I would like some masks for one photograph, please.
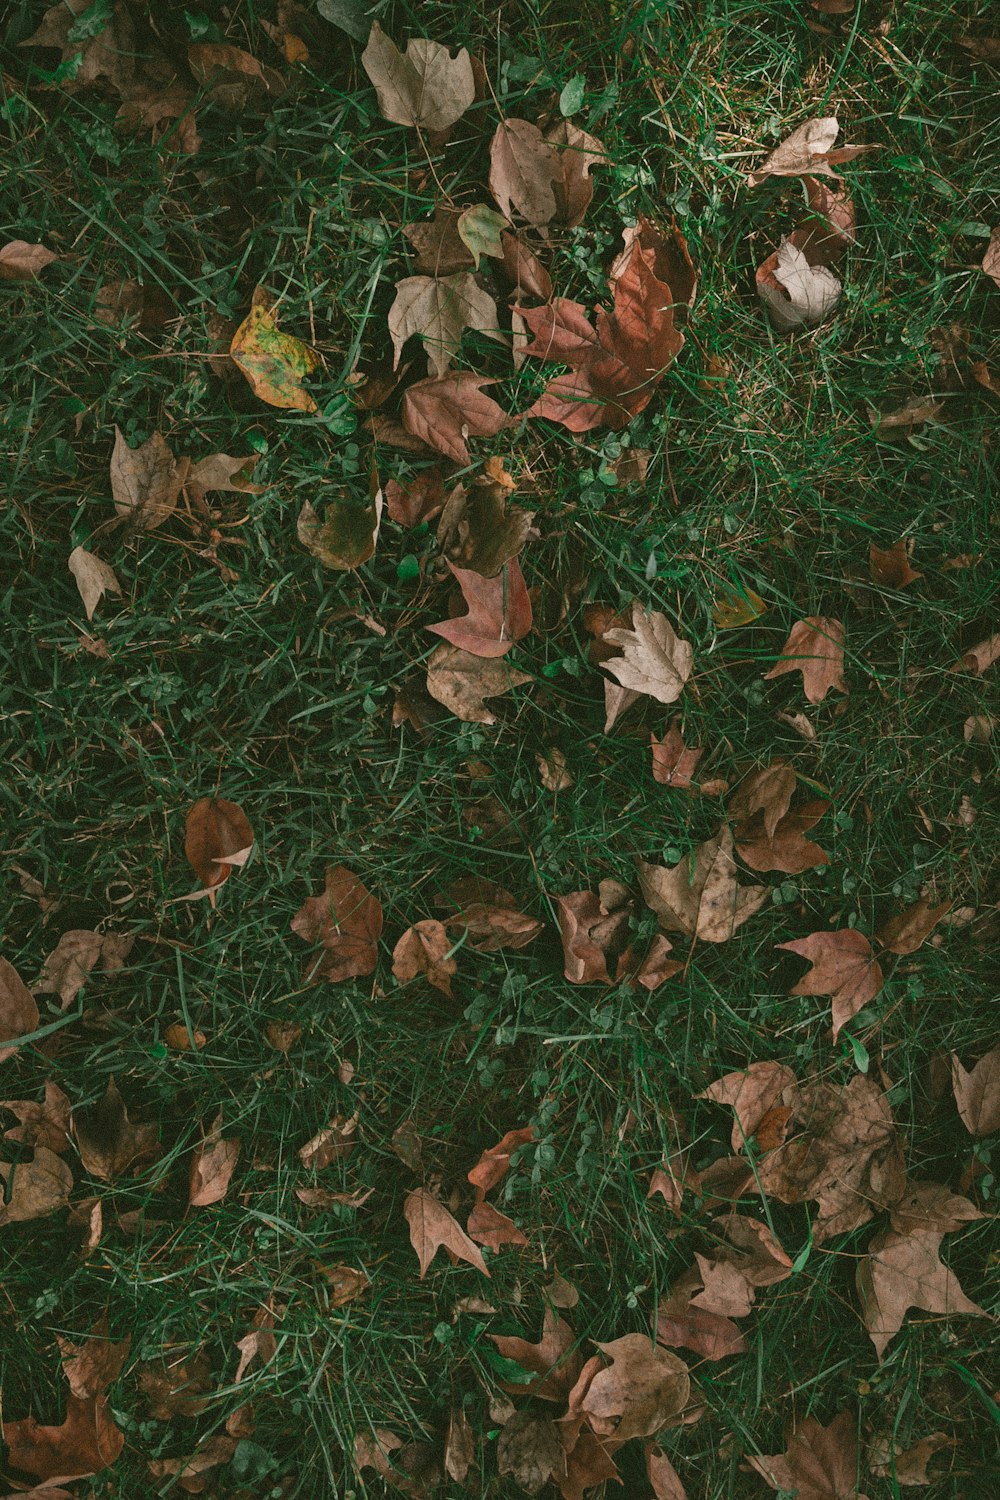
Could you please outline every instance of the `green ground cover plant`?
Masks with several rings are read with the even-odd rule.
[[[974,0],[505,3],[145,5],[136,0],[11,5],[0,58],[6,170],[0,193],[3,402],[0,873],[0,1492],[49,1496],[617,1495],[718,1500],[769,1495],[984,1500],[996,1490],[997,862],[996,423],[1000,400],[997,21]]]

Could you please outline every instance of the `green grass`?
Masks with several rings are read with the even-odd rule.
[[[148,1492],[147,1458],[187,1453],[249,1399],[269,1473],[247,1484],[221,1469],[210,1494],[342,1497],[361,1490],[344,1455],[372,1424],[439,1445],[453,1404],[488,1434],[487,1391],[498,1388],[487,1331],[536,1335],[554,1267],[581,1289],[571,1320],[583,1342],[645,1329],[656,1298],[711,1240],[693,1208],[678,1225],[645,1187],[684,1119],[700,1166],[728,1150],[727,1112],[691,1098],[721,1072],[770,1057],[847,1082],[851,1051],[829,1046],[826,1001],[788,999],[795,968],[773,945],[851,919],[867,932],[926,887],[980,918],[900,962],[855,1029],[887,1077],[912,1173],[957,1185],[974,1147],[928,1071],[942,1051],[973,1060],[995,1044],[996,744],[965,745],[965,717],[996,709],[996,680],[947,673],[959,653],[996,628],[996,401],[936,353],[933,330],[961,324],[972,357],[1000,368],[1000,293],[978,268],[999,212],[996,72],[968,59],[956,39],[989,32],[988,8],[960,0],[904,0],[816,28],[806,3],[563,4],[524,0],[489,13],[458,4],[391,5],[380,19],[390,34],[468,44],[481,58],[505,111],[537,117],[579,73],[610,157],[583,228],[553,237],[555,289],[593,304],[624,220],[676,213],[701,275],[690,337],[661,392],[625,435],[570,437],[534,422],[474,451],[501,455],[541,533],[522,558],[546,620],[511,658],[537,680],[500,703],[495,730],[443,718],[421,737],[390,722],[395,689],[420,678],[447,590],[433,575],[434,536],[384,525],[376,557],[357,574],[326,573],[295,540],[301,502],[365,485],[371,445],[344,391],[357,355],[385,356],[385,312],[409,263],[400,225],[430,212],[438,192],[415,134],[380,121],[354,46],[328,29],[306,68],[287,68],[262,27],[274,6],[236,5],[214,33],[287,72],[294,85],[263,114],[200,110],[201,154],[179,157],[114,127],[114,99],[40,87],[54,54],[17,48],[43,7],[20,4],[4,52],[2,239],[42,240],[62,257],[28,288],[2,283],[3,431],[0,849],[3,951],[29,984],[61,931],[107,923],[138,938],[124,973],[86,985],[84,1015],[3,1067],[3,1097],[34,1098],[52,1077],[80,1110],[116,1079],[134,1115],[158,1122],[166,1155],[135,1178],[95,1184],[75,1160],[76,1195],[101,1194],[106,1234],[85,1259],[63,1215],[0,1231],[4,1416],[55,1417],[62,1399],[56,1334],[86,1330],[104,1310],[140,1360],[174,1347],[206,1351],[214,1385],[198,1419],[150,1420],[130,1364],[112,1394],[127,1451],[86,1493],[110,1497]],[[650,702],[605,737],[600,676],[586,665],[583,600],[666,609],[696,648],[684,726],[716,776],[788,755],[835,803],[816,831],[831,866],[780,882],[771,908],[650,997],[565,983],[551,898],[613,875],[634,884],[635,857],[672,862],[716,829],[718,810],[651,781],[647,735],[671,716]],[[895,1429],[902,1444],[939,1429],[958,1439],[930,1500],[990,1494],[997,1415],[987,1322],[913,1316],[879,1367],[857,1313],[853,1268],[872,1230],[815,1249],[798,1276],[758,1295],[744,1357],[695,1367],[708,1415],[664,1438],[693,1500],[763,1495],[742,1455],[780,1451],[788,1422],[851,1408],[865,1434]],[[860,226],[836,315],[791,341],[770,333],[753,290],[753,269],[797,219],[795,185],[746,190],[740,175],[797,122],[836,110],[846,140],[880,148],[846,167]],[[159,427],[179,454],[258,453],[262,496],[215,495],[228,575],[202,556],[210,538],[181,519],[133,544],[105,530],[96,544],[124,585],[88,627],[65,559],[113,516],[107,471],[116,423],[133,446]],[[532,1241],[492,1258],[491,1316],[457,1311],[485,1286],[474,1269],[437,1262],[421,1284],[401,1208],[417,1179],[390,1149],[392,1131],[409,1118],[422,1137],[425,1181],[451,1189],[504,1130],[532,1121],[537,1134],[497,1196]],[[497,879],[548,926],[532,948],[485,957],[462,948],[454,1000],[391,979],[390,946],[450,882],[471,872]],[[384,903],[387,936],[374,982],[302,988],[303,947],[288,922],[331,862],[345,862]],[[315,417],[266,408],[215,359],[213,320],[239,321],[259,283],[281,298],[282,328],[314,343],[326,360]],[[217,911],[185,903],[184,816],[194,798],[218,793],[245,807],[258,839],[252,861],[222,891]],[[813,710],[814,743],[777,716],[804,707],[797,677],[763,683],[794,619],[816,612],[846,620],[850,695]],[[362,1208],[306,1209],[293,1192],[313,1180],[295,1153],[332,1115],[358,1112],[361,1144],[326,1186],[375,1188]],[[188,1153],[219,1108],[245,1145],[226,1203],[185,1213]],[[163,290],[173,307],[165,330],[110,329],[93,318],[97,287],[127,276]],[[496,110],[478,105],[434,162],[441,182],[475,202]],[[969,1296],[991,1306],[989,1219],[947,1239],[946,1256]],[[274,1362],[235,1388],[236,1344],[269,1297],[284,1308]],[[866,410],[945,391],[945,414],[908,437],[877,437]],[[501,376],[497,399],[523,411],[542,377],[470,338],[467,367]],[[920,582],[897,594],[868,581],[868,546],[913,537]],[[769,612],[751,628],[716,634],[711,604],[733,581],[761,593]],[[654,452],[646,491],[606,489],[598,475],[626,441]],[[365,1269],[367,1296],[332,1312],[320,1267],[342,1262]],[[576,784],[556,799],[539,784],[535,753],[560,746]],[[790,1255],[808,1242],[806,1209],[771,1206]],[[159,1038],[177,1020],[207,1033],[200,1054],[168,1052]],[[265,1023],[294,1018],[304,1032],[286,1060],[266,1043]],[[47,922],[17,880],[17,863],[61,901]],[[508,1494],[487,1439],[480,1455],[488,1495]],[[405,454],[379,449],[382,480],[414,468]],[[183,52],[186,13],[168,6],[163,31]],[[898,1494],[892,1481],[863,1477],[870,1500]],[[397,562],[418,555],[422,581],[399,582]],[[642,1495],[638,1471],[623,1454],[626,1495]],[[80,644],[86,630],[108,648],[100,660]]]

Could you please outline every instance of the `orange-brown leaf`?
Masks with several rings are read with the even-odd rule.
[[[794,996],[830,996],[832,1001],[833,1035],[835,1041],[841,1028],[880,992],[884,977],[867,938],[855,929],[841,929],[835,931],[814,933],[805,938],[777,945],[781,949],[793,952],[809,961],[812,967],[789,993]]]
[[[185,828],[185,854],[207,895],[227,880],[233,868],[240,868],[245,864],[254,843],[254,836],[249,820],[241,807],[224,799],[202,798],[192,806],[187,816]]]
[[[486,1275],[490,1275],[480,1251],[441,1202],[424,1189],[416,1189],[407,1196],[403,1211],[410,1228],[410,1241],[419,1259],[421,1281],[425,1275],[438,1250],[443,1247],[456,1260],[464,1260]]]
[[[291,930],[321,951],[307,963],[306,981],[316,982],[322,979],[337,982],[356,977],[365,977],[376,969],[378,954],[377,945],[382,929],[382,909],[380,903],[354,874],[342,865],[327,867],[324,893],[307,899],[292,920]]]
[[[801,671],[806,699],[812,703],[822,702],[831,689],[847,692],[844,674],[844,627],[840,621],[826,617],[807,617],[794,625],[774,667],[765,676],[765,680],[773,679],[790,672]]]

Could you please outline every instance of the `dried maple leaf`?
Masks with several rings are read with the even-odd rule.
[[[773,150],[759,168],[747,174],[748,184],[755,186],[771,177],[799,176],[811,174],[837,177],[832,167],[855,157],[870,148],[854,146],[833,147],[840,129],[836,116],[808,120],[798,127]]]
[[[452,563],[488,578],[496,576],[505,564],[517,557],[531,534],[534,514],[509,503],[510,487],[492,476],[487,459],[486,472],[476,477],[469,489],[457,484],[448,497],[437,530],[438,547]]]
[[[500,696],[531,681],[531,675],[498,660],[476,655],[450,644],[442,644],[432,654],[427,663],[426,687],[429,694],[463,721],[493,725],[497,718],[486,708],[485,699]]]
[[[264,493],[269,486],[253,483],[249,476],[259,460],[257,455],[235,457],[218,451],[207,456],[191,466],[186,479],[186,489],[201,496],[213,492],[226,492],[256,494]]]
[[[685,239],[675,222],[665,232],[640,214],[636,224],[623,229],[623,248],[617,255],[608,272],[609,283],[613,285],[628,268],[635,244],[653,253],[652,268],[658,280],[671,291],[676,308],[675,317],[682,322],[687,309],[693,307],[697,289],[697,274]]]
[[[778,760],[745,778],[730,800],[729,810],[733,820],[737,853],[750,868],[762,872],[775,870],[795,874],[829,862],[826,854],[816,843],[804,837],[805,832],[814,825],[828,808],[829,803],[818,799],[808,802],[793,810],[790,805],[796,784],[795,772],[787,763]]]
[[[58,1155],[43,1146],[37,1146],[31,1159],[27,1162],[12,1163],[0,1159],[0,1227],[9,1224],[26,1222],[47,1216],[65,1207],[73,1184],[72,1172]]]
[[[791,1069],[777,1062],[762,1061],[751,1064],[747,1069],[730,1073],[715,1081],[695,1097],[733,1108],[735,1116],[731,1139],[734,1150],[741,1152],[776,1108],[787,1106],[797,1086],[797,1081]]]
[[[141,1364],[138,1368],[138,1383],[146,1401],[149,1415],[158,1421],[168,1421],[176,1417],[189,1419],[202,1413],[210,1404],[209,1395],[213,1386],[212,1366],[207,1354],[200,1349],[191,1353],[168,1347],[160,1359]]]
[[[943,1315],[963,1314],[986,1317],[985,1311],[966,1296],[953,1272],[940,1261],[939,1253],[943,1233],[924,1230],[899,1234],[891,1230],[878,1234],[869,1247],[867,1255],[859,1262],[856,1277],[864,1321],[880,1360],[889,1342],[902,1328],[907,1310],[912,1307]]]
[[[830,932],[816,932],[804,938],[777,945],[779,949],[796,953],[809,961],[812,967],[789,993],[794,996],[830,996],[832,1001],[833,1037],[835,1042],[842,1027],[878,994],[883,985],[883,975],[867,937],[853,929],[842,929]]]
[[[379,902],[356,876],[342,865],[328,867],[323,894],[307,898],[291,922],[292,931],[314,946],[318,945],[322,951],[308,963],[306,974],[307,983],[324,979],[335,982],[357,977],[364,977],[373,972],[377,963],[377,945],[382,929],[382,910]]]
[[[74,1110],[72,1118],[73,1131],[83,1165],[91,1175],[105,1181],[112,1181],[141,1162],[157,1155],[159,1150],[159,1132],[155,1124],[138,1124],[132,1121],[113,1077],[108,1082],[102,1101],[83,1110]]]
[[[395,298],[388,314],[388,324],[394,350],[394,369],[398,368],[404,343],[410,337],[419,336],[423,343],[432,377],[445,375],[458,351],[463,333],[467,328],[499,336],[496,303],[469,272],[463,272],[442,278],[419,275],[402,279],[397,285]]]
[[[979,676],[1000,660],[1000,632],[978,643],[967,651],[950,670],[953,671],[964,670]]]
[[[277,1340],[274,1332],[277,1311],[270,1300],[255,1313],[250,1332],[236,1342],[236,1347],[240,1352],[240,1357],[233,1383],[238,1384],[253,1361],[258,1358],[264,1366],[275,1357],[277,1350]]]
[[[131,1347],[131,1335],[118,1342],[108,1338],[108,1318],[106,1312],[80,1345],[58,1334],[56,1336],[62,1359],[63,1374],[67,1379],[72,1396],[82,1400],[103,1394],[118,1379]]]
[[[99,1473],[114,1463],[124,1447],[125,1437],[115,1424],[104,1396],[93,1396],[82,1399],[71,1394],[67,1399],[65,1420],[58,1426],[44,1426],[31,1417],[2,1424],[2,1437],[7,1446],[7,1467],[56,1484]]]
[[[656,1442],[650,1442],[645,1445],[644,1454],[646,1474],[653,1492],[654,1500],[688,1500],[687,1493],[673,1465],[661,1447]]]
[[[498,891],[485,901],[470,900],[468,904],[461,904],[461,911],[446,920],[449,930],[463,932],[467,946],[477,952],[486,953],[499,951],[506,948],[519,949],[527,946],[537,938],[544,929],[544,924],[538,919],[518,910],[514,899],[505,892]]]
[[[444,1446],[443,1465],[446,1475],[458,1484],[463,1484],[475,1460],[476,1448],[475,1433],[462,1407],[456,1407],[451,1412]]]
[[[638,871],[643,898],[667,931],[684,933],[705,941],[717,943],[729,940],[740,926],[759,910],[770,897],[769,888],[761,886],[740,886],[737,881],[732,835],[724,826],[713,838],[696,847],[689,856],[670,869],[639,862]]]
[[[982,262],[982,271],[993,280],[996,285],[1000,288],[1000,225],[992,231],[988,246]]]
[[[565,752],[553,745],[546,755],[539,752],[535,752],[535,761],[538,768],[542,787],[554,794],[570,789],[575,783],[575,779],[569,769]]]
[[[556,157],[556,172],[552,183],[556,205],[556,218],[568,227],[580,225],[593,198],[594,187],[592,172],[595,166],[606,164],[607,158],[602,143],[569,120],[563,119],[549,128],[545,135],[546,144],[554,149]]]
[[[444,508],[445,496],[442,470],[434,465],[406,482],[390,479],[385,486],[385,500],[390,520],[407,527],[414,527],[435,517]]]
[[[792,1275],[793,1262],[777,1241],[768,1225],[759,1220],[733,1212],[714,1218],[713,1225],[724,1238],[715,1251],[715,1261],[725,1262],[736,1268],[752,1287],[766,1287],[785,1280]]]
[[[823,321],[837,307],[842,291],[842,283],[828,267],[811,264],[804,251],[796,245],[790,236],[782,239],[776,252],[762,263],[756,273],[756,285],[758,293],[774,326],[781,332],[789,332],[802,327],[811,327]]]
[[[42,1103],[31,1100],[0,1100],[0,1109],[14,1114],[19,1123],[3,1132],[4,1138],[31,1147],[42,1146],[56,1153],[63,1153],[69,1148],[70,1106],[68,1097],[55,1083],[46,1080]]]
[[[421,974],[430,984],[450,998],[452,977],[457,973],[457,963],[451,955],[452,944],[442,923],[434,919],[426,919],[416,923],[406,931],[398,941],[393,952],[393,974],[402,985],[408,983]]]
[[[302,1165],[319,1171],[335,1161],[345,1159],[353,1150],[356,1144],[357,1114],[349,1118],[339,1115],[335,1116],[330,1123],[307,1141],[297,1153]]]
[[[690,1166],[689,1153],[678,1151],[663,1161],[660,1167],[652,1170],[646,1199],[661,1196],[668,1207],[679,1217],[685,1191],[700,1192],[700,1175]]]
[[[503,1384],[505,1389],[562,1404],[576,1384],[583,1362],[575,1348],[576,1340],[572,1329],[550,1303],[545,1304],[541,1339],[535,1345],[517,1336],[489,1335],[501,1355],[517,1364],[534,1379],[526,1383]]]
[[[689,748],[684,742],[679,720],[675,720],[660,741],[651,732],[652,772],[654,780],[660,784],[669,785],[681,790],[697,790],[693,778],[696,768],[704,753],[704,748]]]
[[[115,426],[116,439],[110,463],[110,479],[116,512],[137,530],[152,531],[164,524],[173,513],[189,468],[189,459],[177,460],[161,434],[157,431],[137,449],[130,448],[120,430]]]
[[[525,242],[521,236],[510,231],[501,233],[501,243],[504,271],[514,290],[514,301],[520,305],[527,296],[546,302],[552,295],[552,283],[548,272],[535,253]]]
[[[971,1136],[985,1136],[1000,1128],[1000,1046],[981,1057],[970,1072],[965,1069],[954,1052],[951,1057],[953,1091],[960,1118]]]
[[[94,17],[94,24],[85,26],[83,36],[77,33],[77,20],[90,8],[89,0],[61,0],[44,12],[39,28],[19,45],[61,48],[63,63],[78,61],[72,74],[61,86],[73,92],[103,80],[123,95],[133,83],[141,50],[129,8],[120,0],[104,7]]]
[[[362,1271],[344,1264],[331,1265],[318,1268],[328,1288],[328,1304],[331,1309],[344,1306],[362,1296],[370,1285],[369,1279]]]
[[[223,1113],[221,1108],[214,1122],[193,1154],[190,1170],[188,1203],[193,1207],[209,1206],[223,1200],[227,1194],[232,1176],[240,1156],[241,1142],[239,1138],[222,1139],[222,1125]]]
[[[479,1244],[497,1251],[505,1245],[525,1246],[529,1244],[528,1237],[510,1218],[485,1201],[475,1203],[467,1221],[467,1230],[470,1237]]]
[[[483,659],[504,656],[513,645],[530,631],[532,623],[532,605],[519,563],[515,559],[505,565],[495,579],[484,578],[478,572],[457,567],[449,561],[448,565],[460,588],[468,608],[467,615],[425,627],[460,649]]]
[[[227,880],[233,868],[243,868],[254,845],[253,831],[245,812],[236,804],[220,798],[201,798],[189,809],[185,824],[185,855],[203,886],[197,895],[207,895],[213,907],[215,890]]]
[[[469,53],[462,47],[454,58],[444,45],[422,38],[412,38],[402,54],[377,22],[373,22],[361,63],[376,92],[382,116],[392,122],[433,131],[448,130],[465,112],[475,100],[475,79]]]
[[[275,70],[262,63],[245,50],[227,43],[211,42],[189,43],[187,50],[189,67],[213,104],[229,112],[237,113],[249,107],[261,108],[270,98],[280,96],[287,87],[285,78]]]
[[[71,553],[68,560],[68,566],[76,581],[88,621],[92,619],[95,610],[102,597],[107,593],[122,596],[121,586],[113,569],[94,554],[79,545]]]
[[[419,1259],[421,1281],[438,1250],[443,1246],[453,1259],[466,1261],[487,1276],[490,1274],[480,1251],[441,1202],[424,1189],[416,1189],[407,1196],[403,1211],[410,1228],[410,1241]]]
[[[40,244],[16,240],[4,245],[0,250],[0,280],[26,282],[35,278],[50,264],[59,258],[56,254]]]
[[[612,1437],[621,1442],[633,1437],[650,1436],[675,1421],[688,1404],[690,1389],[688,1369],[684,1361],[652,1341],[647,1334],[633,1333],[596,1346],[611,1363],[588,1378],[583,1374],[578,1382],[578,1388],[586,1380],[585,1390],[570,1393],[569,1408],[582,1411],[598,1436]]]
[[[598,893],[583,891],[555,898],[564,954],[565,976],[572,983],[600,983],[625,982],[652,990],[684,967],[679,961],[667,958],[672,946],[665,938],[657,937],[641,962],[628,941],[629,916],[633,906],[627,890],[615,881],[601,881]]]
[[[905,540],[901,539],[886,549],[880,549],[874,543],[870,543],[869,556],[869,568],[873,581],[886,587],[900,590],[924,576],[911,568]]]
[[[510,1475],[516,1484],[529,1495],[537,1495],[551,1478],[565,1471],[566,1458],[559,1429],[553,1419],[523,1409],[513,1414],[504,1425],[497,1437],[497,1469],[501,1476]]]
[[[508,420],[501,407],[483,392],[483,387],[495,383],[491,378],[463,372],[452,372],[444,376],[420,381],[409,387],[403,396],[402,419],[406,432],[463,466],[470,462],[466,436],[495,436]]]
[[[806,699],[812,703],[822,702],[831,688],[847,692],[844,676],[844,628],[841,621],[824,617],[808,617],[794,625],[774,667],[765,676],[765,680],[776,678],[789,672],[801,671]]]
[[[967,1224],[985,1217],[968,1199],[953,1193],[945,1185],[927,1181],[909,1184],[901,1198],[889,1208],[891,1228],[902,1235],[922,1231],[946,1233],[961,1229]]]
[[[874,1438],[869,1445],[868,1456],[872,1474],[877,1477],[891,1479],[899,1486],[922,1486],[934,1482],[928,1472],[928,1465],[935,1453],[954,1444],[955,1439],[942,1432],[934,1432],[922,1438],[906,1449],[896,1448],[892,1435],[887,1435]]]
[[[813,1418],[804,1418],[788,1441],[786,1452],[780,1455],[748,1455],[751,1465],[772,1488],[796,1496],[798,1500],[867,1500],[858,1490],[860,1462],[856,1424],[850,1413],[844,1410],[825,1428]]]
[[[602,666],[626,689],[649,696],[665,704],[673,703],[680,696],[693,668],[693,649],[690,643],[678,637],[666,616],[659,612],[647,612],[637,600],[632,606],[632,629],[612,628],[604,632],[604,643],[622,648],[622,657],[605,661]]]
[[[197,126],[196,101],[184,86],[150,88],[139,84],[131,86],[115,117],[116,123],[130,131],[149,130],[154,146],[163,143],[170,149],[189,155],[198,154],[202,141]],[[155,322],[145,326],[163,326]],[[140,326],[145,323],[146,313]]]
[[[195,1451],[186,1456],[150,1460],[148,1464],[150,1475],[155,1479],[174,1479],[178,1488],[186,1493],[202,1493],[207,1482],[204,1476],[224,1464],[228,1464],[232,1459],[237,1447],[237,1438],[224,1434],[217,1434],[202,1441]]]
[[[557,214],[556,183],[561,174],[560,161],[554,146],[545,140],[537,125],[523,119],[511,118],[500,122],[491,141],[489,181],[490,190],[502,214],[509,219],[516,213],[530,224],[545,227]]]
[[[510,1167],[513,1155],[522,1146],[534,1141],[534,1127],[529,1125],[508,1131],[497,1144],[483,1152],[478,1162],[467,1174],[469,1182],[475,1187],[477,1202],[502,1181]]]
[[[296,533],[301,544],[325,566],[337,571],[354,571],[372,557],[376,549],[382,516],[383,498],[381,490],[375,487],[362,504],[349,495],[329,502],[321,519],[309,501],[304,501],[297,520]]]
[[[676,1283],[669,1297],[661,1301],[654,1320],[654,1330],[658,1341],[668,1346],[687,1348],[714,1362],[747,1351],[745,1336],[731,1319],[701,1308],[691,1306],[692,1295],[701,1284],[697,1272],[692,1272]]]
[[[70,1005],[86,982],[87,976],[98,966],[101,973],[109,974],[122,970],[135,940],[131,935],[111,932],[100,933],[89,930],[70,930],[62,934],[55,949],[45,958],[39,977],[32,987],[34,993],[55,993],[59,995],[64,1010]]]
[[[316,401],[301,382],[319,367],[319,358],[315,351],[298,339],[279,330],[274,311],[264,305],[255,305],[233,334],[229,350],[231,357],[259,398],[273,407],[311,412],[316,411]]]
[[[21,1037],[35,1033],[39,1021],[39,1012],[34,998],[8,960],[0,956],[0,1063],[13,1054]],[[12,1042],[16,1045],[6,1045]]]
[[[888,951],[898,955],[909,955],[920,947],[940,920],[950,911],[952,904],[950,900],[933,907],[926,898],[922,898],[884,923],[875,936]]]

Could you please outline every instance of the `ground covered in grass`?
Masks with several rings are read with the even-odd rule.
[[[0,1358],[6,1488],[129,1498],[156,1486],[223,1496],[582,1493],[718,1500],[790,1492],[888,1500],[922,1467],[931,1500],[996,1493],[995,1232],[997,913],[996,485],[1000,287],[981,267],[1000,212],[995,18],[973,0],[823,6],[779,1],[376,6],[389,38],[424,37],[473,54],[477,98],[440,134],[386,120],[364,69],[358,6],[76,4],[54,12],[24,0],[12,7],[3,53],[1,241],[43,245],[58,258],[3,280],[3,492],[1,1038],[29,1037],[0,1063]],[[419,338],[406,341],[396,389],[387,317],[416,252],[403,230],[445,205],[487,204],[491,137],[503,117],[586,129],[606,152],[580,223],[518,228],[563,297],[607,306],[609,267],[637,220],[684,236],[699,282],[679,351],[610,429],[530,417],[468,441],[468,459],[398,447],[402,393],[429,373]],[[529,587],[533,627],[488,666],[504,679],[479,721],[464,721],[425,691],[435,623],[464,614],[435,517],[404,526],[399,506],[435,468],[498,515],[533,514],[500,577]],[[803,121],[833,114],[860,155],[838,167],[857,219],[837,305],[813,328],[775,332],[755,291],[754,272],[805,214],[800,177],[746,178]],[[606,726],[605,630],[649,614],[692,645],[693,667],[671,704],[645,693]],[[490,250],[475,275],[500,308],[500,339],[467,332],[451,368],[483,377],[503,413],[525,413],[561,365],[511,357],[510,287]],[[231,489],[188,483],[162,517],[123,503],[114,463],[158,433],[178,460],[232,454]],[[262,401],[228,351],[253,305],[301,344],[268,352],[318,355],[299,410]],[[237,805],[252,827],[252,853],[207,900],[184,853],[191,805],[208,797]],[[720,828],[736,830],[740,887],[766,887],[738,926],[728,856],[713,912],[671,918],[651,889],[672,866],[682,906]],[[301,512],[350,516],[364,552],[375,485],[391,497],[371,557],[330,568]],[[806,655],[844,628],[843,672],[823,694],[780,656],[799,621],[822,621]],[[802,941],[817,932],[865,935],[852,968],[804,987]],[[394,946],[414,924],[439,922],[436,970],[401,983]],[[654,944],[661,914],[678,972],[647,988],[614,960]],[[479,1158],[513,1130],[511,1161],[494,1153],[479,1174],[502,1221],[466,1240]],[[87,614],[68,560],[80,547],[116,580]],[[670,748],[650,754],[675,722],[700,759],[690,785]],[[445,1244],[422,1275],[414,1245],[440,1203]],[[66,932],[91,955],[38,989]],[[885,925],[923,899],[941,910],[908,939]],[[821,1478],[775,1460],[818,1441]],[[811,801],[824,862],[799,856]],[[304,905],[340,867],[341,906]],[[241,48],[220,76],[197,48]],[[590,946],[567,929],[584,909]]]

